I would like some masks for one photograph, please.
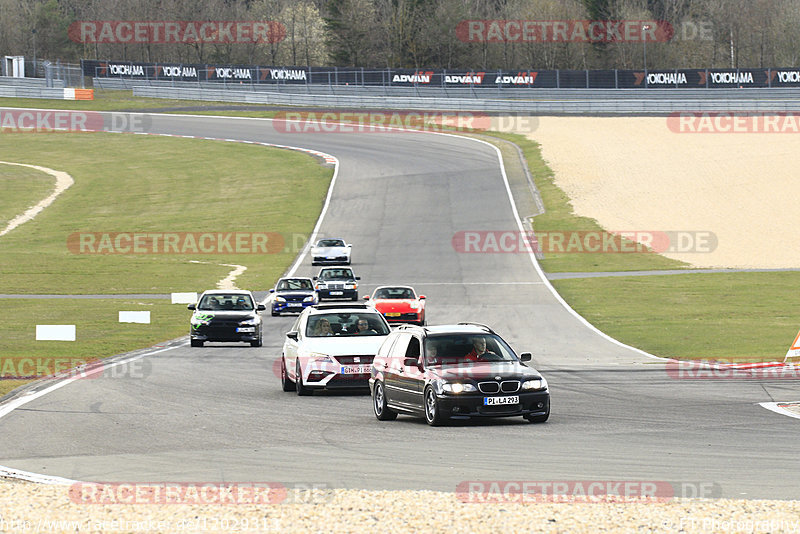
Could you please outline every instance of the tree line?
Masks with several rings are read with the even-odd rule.
[[[794,67],[800,60],[800,1],[794,0],[202,0],[0,0],[0,55],[18,55],[72,63],[82,58],[131,61],[390,68],[501,69],[636,69],[644,67],[645,56],[648,69]],[[275,42],[162,44],[143,42],[102,43],[76,42],[70,38],[69,27],[77,21],[265,21],[278,21],[286,29],[284,38]],[[548,42],[504,37],[491,42],[463,32],[465,21],[574,21],[578,20],[637,21],[665,20],[675,33],[663,42],[576,42],[570,41]]]

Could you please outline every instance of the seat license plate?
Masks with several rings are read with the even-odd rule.
[[[484,405],[490,406],[492,405],[496,405],[519,404],[519,396],[506,396],[502,397],[484,397]]]
[[[348,365],[346,366],[342,366],[341,369],[340,374],[366,374],[371,372],[371,365]]]

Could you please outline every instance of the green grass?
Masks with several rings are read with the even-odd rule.
[[[49,195],[55,184],[55,178],[47,174],[30,168],[0,164],[0,190],[2,194],[0,198],[0,230],[4,229],[10,220],[21,214],[27,209]]]
[[[800,272],[742,273],[687,274],[637,277],[592,278],[554,281],[553,285],[574,309],[602,331],[621,341],[659,356],[686,359],[711,359],[735,361],[781,361],[800,327],[800,310],[790,305],[788,298],[800,284]]]
[[[71,173],[76,183],[34,219],[0,238],[0,293],[108,294],[131,293],[168,293],[174,291],[200,291],[215,286],[232,268],[219,264],[241,264],[249,269],[235,281],[239,287],[256,290],[271,287],[296,256],[296,236],[308,236],[318,216],[333,172],[311,156],[297,152],[236,143],[112,134],[16,134],[0,134],[0,149],[6,160],[40,165]],[[2,299],[0,303],[8,312],[0,352],[0,362],[23,358],[87,361],[149,346],[187,333],[188,313],[184,305],[171,305],[167,300],[85,299]],[[77,232],[273,232],[286,237],[284,248],[270,254],[79,254],[69,248],[68,237]],[[4,185],[0,213],[19,212],[52,189],[52,178],[28,169],[0,164],[0,184]],[[35,324],[77,324],[76,342],[35,341]],[[151,310],[151,325],[117,323],[119,310]],[[5,379],[0,380],[0,396],[29,381]],[[16,186],[24,178],[29,187]]]
[[[237,143],[114,134],[17,134],[0,134],[0,150],[9,160],[40,165],[71,173],[76,183],[37,217],[2,238],[0,261],[0,293],[157,293],[204,290],[226,276],[231,268],[218,264],[241,264],[249,269],[236,281],[240,288],[267,289],[296,256],[291,237],[295,234],[308,236],[319,213],[333,171],[306,154]],[[78,254],[67,245],[70,234],[99,232],[270,232],[285,236],[286,249],[268,254]]]
[[[49,369],[53,369],[56,365],[63,366],[65,361],[78,364],[82,361],[87,362],[111,355],[153,345],[161,341],[187,334],[189,313],[184,305],[172,305],[169,300],[83,299],[1,299],[0,304],[4,309],[14,311],[5,315],[3,334],[3,349],[0,355],[0,397],[27,381],[9,378],[26,372],[28,368],[21,365],[21,359],[30,359]],[[35,324],[76,324],[76,341],[35,341]],[[151,324],[118,323],[118,311],[151,311]]]

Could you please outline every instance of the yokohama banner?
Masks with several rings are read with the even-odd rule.
[[[312,84],[335,85],[468,88],[559,88],[608,89],[619,88],[642,89],[678,88],[800,87],[800,68],[724,69],[632,70],[541,70],[533,68],[514,70],[452,70],[421,68],[417,69],[378,69],[290,66],[259,66],[159,63],[81,60],[84,76],[96,78],[116,78],[149,80],[262,84]]]

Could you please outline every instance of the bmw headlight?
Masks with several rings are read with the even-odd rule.
[[[542,376],[541,378],[524,381],[520,389],[529,391],[532,390],[538,390],[547,389],[548,385],[546,380]]]
[[[287,301],[286,300],[285,298],[280,296],[276,296],[275,299],[276,303],[277,302],[283,303]]]
[[[458,394],[465,392],[473,392],[477,391],[474,385],[467,383],[463,383],[458,382],[454,383],[442,383],[442,390],[449,393]]]

